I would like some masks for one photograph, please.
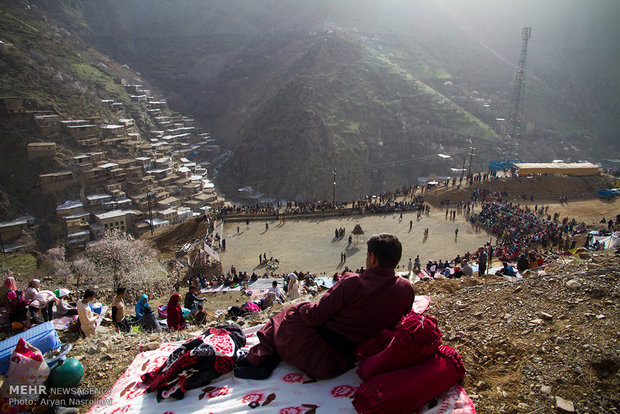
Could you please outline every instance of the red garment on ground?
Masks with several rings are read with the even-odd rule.
[[[441,343],[441,333],[437,325],[437,320],[430,316],[424,316],[412,311],[398,323],[393,339],[385,349],[359,363],[357,374],[362,380],[367,381],[374,377],[383,373],[408,367],[419,363],[427,359],[437,350]]]
[[[355,393],[353,401],[353,405],[358,413],[369,414],[387,413],[392,414],[407,414],[413,412],[435,397],[444,392],[457,383],[464,377],[465,371],[462,361],[456,351],[448,346],[441,346],[431,357],[420,363],[409,367],[388,372],[374,377],[369,381],[362,383]]]
[[[183,330],[185,327],[185,321],[183,317],[182,309],[179,304],[180,299],[180,295],[175,293],[171,297],[167,306],[167,320],[168,326],[170,330]]]
[[[306,302],[289,307],[275,316],[257,333],[260,343],[251,348],[247,358],[251,363],[258,365],[277,352],[283,361],[291,364],[304,371],[312,378],[323,379],[335,377],[352,368],[354,360],[351,355],[342,354],[331,347],[320,335],[318,329],[322,325],[355,344],[359,344],[381,333],[384,328],[394,329],[398,321],[411,311],[414,298],[414,290],[409,281],[396,275],[393,268],[374,268],[366,271],[363,275],[347,274],[326,292],[318,302],[312,303]]]

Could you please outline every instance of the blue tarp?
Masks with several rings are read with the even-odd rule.
[[[493,172],[502,171],[506,169],[509,169],[516,163],[522,162],[519,160],[491,160],[493,161],[489,161],[489,171]]]
[[[44,354],[49,351],[62,345],[52,322],[45,322],[12,337],[0,342],[0,375],[6,376],[9,366],[10,355],[15,348],[20,338],[24,338],[29,344],[39,349]]]

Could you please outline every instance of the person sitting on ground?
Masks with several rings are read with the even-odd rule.
[[[445,262],[444,268],[442,272],[442,273],[445,277],[450,278],[452,277],[452,273],[451,268],[448,262]]]
[[[84,293],[83,299],[78,301],[76,305],[78,312],[78,316],[80,323],[81,329],[84,334],[86,338],[96,335],[96,329],[98,325],[97,320],[98,322],[99,315],[93,312],[91,308],[90,303],[96,296],[96,292],[90,289],[86,289]]]
[[[198,305],[203,303],[202,302],[206,299],[197,297],[196,294],[198,290],[195,286],[190,286],[188,291],[185,296],[184,301],[184,307],[190,309],[192,316],[198,311]]]
[[[59,300],[56,304],[56,309],[55,313],[52,317],[57,317],[72,316],[77,315],[77,309],[74,304],[70,304],[64,300],[71,292],[66,289],[61,288],[55,290],[54,293]]]
[[[15,279],[12,277],[6,277],[3,285],[0,289],[0,307],[7,307],[10,301],[8,297],[8,293],[17,290]]]
[[[461,265],[462,263],[462,271],[464,276],[473,276],[473,269],[467,260],[462,260]]]
[[[274,296],[273,300],[282,303],[284,299],[284,295],[280,289],[278,288],[278,284],[277,280],[272,282],[272,287],[269,288],[266,294],[266,296],[271,294],[275,295]]]
[[[273,304],[275,300],[275,293],[269,293],[269,292],[265,294],[264,298],[260,299],[258,303],[259,306],[261,310],[265,310],[271,307]]]
[[[461,278],[464,274],[460,266],[455,266],[454,271],[450,277],[451,278]]]
[[[124,297],[126,293],[126,288],[122,287],[118,287],[116,291],[116,295],[112,301],[111,305],[112,307],[112,320],[114,324],[120,332],[131,332],[131,327],[128,321],[125,316],[125,310]]]
[[[201,303],[196,305],[198,310],[194,316],[194,321],[196,325],[203,325],[206,321],[206,315],[207,317],[206,311],[203,310],[203,306]]]
[[[251,348],[246,358],[239,361],[234,374],[240,378],[267,379],[281,360],[291,364],[315,379],[325,379],[338,376],[353,367],[355,363],[354,350],[357,345],[379,334],[386,328],[395,328],[397,322],[411,311],[414,298],[414,289],[409,281],[396,275],[395,270],[402,255],[402,245],[395,235],[388,234],[372,235],[367,242],[366,271],[362,274],[347,274],[326,292],[318,302],[303,302],[287,308],[269,320],[266,325],[257,332],[259,343]]]
[[[523,272],[525,270],[529,268],[529,260],[526,254],[527,253],[522,253],[519,257],[517,261],[517,268],[519,272]]]
[[[168,326],[171,331],[181,330],[185,329],[186,325],[181,306],[179,304],[180,300],[180,296],[177,292],[171,296],[171,297],[168,303],[166,311],[167,311],[167,318]]]
[[[144,315],[144,311],[145,307],[150,306],[148,302],[148,297],[146,294],[142,294],[138,302],[136,303],[135,308],[135,319],[139,319]]]
[[[10,329],[17,331],[29,329],[31,325],[28,315],[28,303],[25,299],[23,293],[19,290],[10,290],[7,294],[7,306],[6,306],[9,318]]]
[[[508,263],[504,261],[503,264],[503,268],[496,272],[496,275],[513,276],[513,277],[517,275],[516,274],[513,267],[509,265],[508,264]]]
[[[37,279],[32,279],[24,293],[24,298],[28,301],[32,301],[36,295],[40,290],[40,281]]]
[[[36,294],[29,304],[32,320],[37,322],[41,322],[37,315],[40,310],[43,322],[47,322],[52,320],[53,309],[53,305],[59,302],[59,300],[53,292],[48,290],[42,290]]]
[[[141,317],[136,322],[137,325],[141,327],[144,331],[149,332],[161,332],[162,329],[160,323],[158,322],[156,314],[152,311],[149,305],[145,305],[143,309],[143,313]]]

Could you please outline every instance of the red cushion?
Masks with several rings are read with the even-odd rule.
[[[429,358],[418,364],[405,368],[377,375],[370,380],[361,384],[354,394],[353,404],[358,413],[375,413],[404,414],[413,412],[435,397],[444,392],[457,383],[464,377],[465,371],[462,361],[454,349],[447,346],[440,346],[438,350]]]
[[[392,340],[386,349],[361,361],[357,372],[361,379],[368,380],[375,376],[386,372],[408,367],[425,360],[435,352],[441,343],[441,333],[437,325],[437,321],[434,317],[420,315],[412,311],[401,320],[398,324]]]

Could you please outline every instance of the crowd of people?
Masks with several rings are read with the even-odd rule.
[[[360,214],[373,213],[387,213],[391,212],[420,210],[424,212],[429,206],[423,206],[424,202],[423,193],[426,185],[401,186],[395,190],[376,194],[368,194],[361,196],[358,200],[350,202],[336,202],[320,200],[292,201],[280,202],[256,203],[248,205],[225,206],[219,210],[222,217],[234,215],[259,216],[266,216],[278,219],[281,224],[285,224],[287,216],[292,216],[319,213],[335,213],[348,214],[355,212]],[[405,201],[395,201],[400,197]],[[245,225],[250,225],[248,218]]]
[[[0,290],[0,325],[3,329],[17,331],[25,330],[36,324],[50,321],[55,318],[64,316],[77,315],[76,303],[68,303],[67,299],[71,293],[68,289],[60,288],[53,290],[42,289],[40,281],[36,279],[31,280],[25,289],[19,289],[13,276],[7,276]]]
[[[70,303],[67,299],[74,296],[71,291],[60,287],[54,291],[42,289],[40,280],[33,279],[24,290],[19,290],[14,277],[6,277],[0,291],[0,325],[2,330],[18,332],[28,329],[35,325],[68,316],[75,316],[72,328],[86,337],[95,336],[98,327],[106,316],[105,312],[107,308],[100,303],[96,303],[97,292],[91,289],[85,289],[80,299]],[[158,332],[163,329],[180,330],[185,328],[187,318],[197,325],[206,322],[206,313],[201,303],[204,299],[197,297],[198,289],[194,286],[190,286],[182,305],[178,293],[173,294],[168,303],[154,310],[149,304],[147,294],[142,294],[134,306],[135,314],[131,316],[125,301],[127,289],[123,287],[117,288],[110,304],[110,320],[116,331],[124,333],[130,332],[136,327],[148,332]]]
[[[488,232],[497,236],[499,245],[507,259],[513,261],[517,259],[520,253],[540,244],[544,250],[548,248],[566,251],[576,246],[573,237],[577,234],[585,232],[586,228],[584,223],[577,223],[575,219],[564,218],[560,221],[558,212],[554,214],[553,219],[548,213],[548,206],[546,207],[536,205],[533,210],[527,206],[523,207],[516,204],[494,201],[483,203],[480,212],[471,216],[470,220],[473,226],[480,226],[486,228]]]

